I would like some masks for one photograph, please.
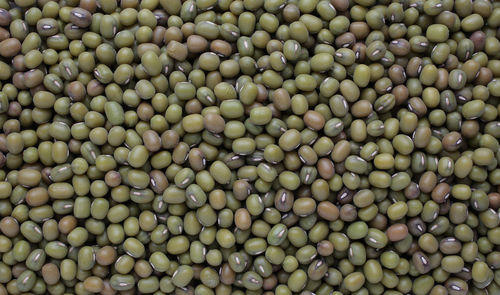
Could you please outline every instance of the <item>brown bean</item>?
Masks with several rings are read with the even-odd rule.
[[[179,138],[180,140],[178,133],[174,130],[166,130],[166,131],[162,133],[161,138],[162,147],[166,149],[171,149],[175,147],[179,142]]]
[[[10,32],[4,28],[0,28],[0,41],[3,41],[9,38],[10,36]]]
[[[473,60],[468,60],[463,64],[461,69],[465,72],[467,78],[467,82],[471,82],[475,80],[475,79],[479,73],[481,66],[477,61]]]
[[[82,101],[85,97],[87,93],[85,85],[82,82],[78,81],[72,81],[67,87],[67,91],[68,95],[72,100],[77,101]]]
[[[204,116],[204,125],[207,130],[213,133],[220,133],[224,130],[225,126],[225,122],[223,118],[218,114],[213,113],[209,113]]]
[[[12,238],[16,236],[19,232],[19,225],[18,221],[14,218],[9,216],[5,216],[0,222],[0,231],[6,236]]]
[[[12,267],[12,275],[15,277],[19,277],[21,274],[23,272],[28,269],[27,268],[26,265],[22,263],[18,263],[13,266]]]
[[[340,190],[337,194],[336,199],[341,205],[349,204],[353,202],[356,192],[345,187],[344,188]]]
[[[418,237],[419,236],[426,232],[427,227],[426,225],[420,217],[413,217],[415,218],[411,218],[407,223],[408,229],[411,234]]]
[[[316,111],[308,110],[304,115],[304,123],[310,128],[314,130],[320,130],[324,127],[325,123],[325,119],[322,114]]]
[[[328,240],[323,240],[319,242],[318,241],[317,248],[318,254],[325,257],[330,256],[332,253],[333,255],[334,247],[333,243]]]
[[[221,282],[226,285],[230,285],[233,284],[236,278],[236,275],[234,271],[233,271],[228,263],[224,263],[221,268],[219,273]]]
[[[17,89],[25,89],[27,88],[24,82],[24,73],[20,72],[16,72],[18,73],[14,73],[14,74],[12,77],[12,82]]]
[[[200,114],[203,108],[203,107],[199,100],[195,98],[193,98],[186,102],[185,106],[185,110],[187,114]]]
[[[194,171],[200,171],[206,168],[206,158],[204,154],[201,149],[197,148],[194,148],[189,151],[188,156],[188,160],[191,167]]]
[[[148,130],[143,133],[142,137],[143,139],[144,145],[149,151],[154,152],[160,150],[161,146],[161,141],[160,137],[156,131],[152,130]]]
[[[20,54],[15,56],[14,57],[12,60],[12,65],[16,71],[21,72],[27,71],[26,70],[26,66],[24,63],[24,55]]]
[[[481,67],[481,68],[474,82],[480,85],[487,85],[493,78],[493,74],[492,70],[486,67]]]
[[[4,285],[0,285],[0,295],[9,295],[9,294],[5,286]]]
[[[491,208],[495,210],[498,210],[496,209],[500,208],[500,193],[496,192],[491,192],[493,193],[488,194],[488,196],[490,207]]]
[[[355,206],[350,204],[345,204],[340,208],[340,212],[339,217],[340,215],[341,220],[345,221],[350,222],[354,221],[357,217],[357,210]]]
[[[278,280],[275,274],[272,274],[271,276],[264,278],[263,283],[263,284],[262,288],[265,290],[273,290],[276,286],[278,284]],[[272,292],[273,294],[275,293],[273,292]]]
[[[402,39],[398,39],[391,41],[389,44],[389,50],[396,56],[403,56],[407,55],[410,51],[410,44],[408,40]]]
[[[335,174],[335,170],[333,162],[327,158],[321,158],[317,163],[317,168],[319,175],[323,178],[327,180],[331,179]]]
[[[345,48],[352,47],[353,45],[356,41],[356,37],[353,33],[349,32],[345,32],[347,33],[344,33],[335,38],[335,44],[337,48]]]
[[[102,279],[96,276],[90,276],[84,280],[83,285],[86,290],[92,293],[100,293],[102,290],[104,286]]]
[[[20,52],[21,48],[21,43],[18,39],[14,38],[10,38],[0,42],[0,55],[4,57],[12,57],[16,55]]]
[[[164,37],[163,41],[167,44],[171,41],[173,40],[178,42],[182,42],[183,38],[183,35],[181,29],[177,27],[169,27],[169,28],[165,30],[164,34],[163,38]]]
[[[408,100],[409,96],[409,92],[408,88],[404,85],[396,85],[391,92],[395,97],[396,105],[400,105],[404,103]]]
[[[152,42],[157,45],[159,46],[163,46],[165,42],[164,43],[164,38],[166,30],[166,28],[162,26],[158,26],[154,28],[153,33]]]
[[[471,139],[477,136],[479,132],[480,128],[478,121],[474,120],[467,120],[462,123],[462,124],[460,132],[465,138],[470,139]]]
[[[102,94],[103,92],[104,94],[104,87],[99,81],[94,79],[94,80],[89,81],[86,88],[87,94],[90,96],[97,96]]]
[[[413,97],[408,100],[408,109],[412,112],[416,114],[419,118],[425,116],[427,113],[427,107],[422,99],[418,97]]]
[[[12,17],[9,11],[3,8],[0,8],[0,26],[8,26],[12,20]]]
[[[80,0],[79,3],[79,7],[80,7],[92,13],[97,9],[97,1],[95,0]],[[125,2],[127,1],[121,1],[121,3]]]
[[[458,58],[454,55],[449,55],[446,61],[445,62],[445,69],[449,71],[450,71],[457,68],[459,64],[459,62]]]
[[[333,6],[334,6],[336,10],[341,11],[347,11],[347,10],[349,7],[349,0],[330,0],[330,4],[331,2]]]
[[[0,149],[3,153],[7,153],[8,151],[7,147],[7,143],[6,134],[2,133],[0,133]]]
[[[41,70],[37,69],[33,69],[24,73],[24,85],[29,88],[32,88],[42,83],[44,77],[44,73]]]
[[[367,48],[366,44],[365,44],[361,42],[358,42],[353,45],[352,49],[355,54],[356,60],[361,63],[365,61],[366,59],[366,48]]]
[[[162,194],[164,192],[168,185],[168,180],[166,176],[162,171],[158,170],[152,170],[150,173],[150,186],[153,191],[158,194]]]
[[[248,180],[241,179],[237,180],[233,183],[233,193],[235,198],[242,201],[246,199],[250,193],[251,192],[250,185],[247,181]]]
[[[275,200],[274,198],[274,204],[276,209],[282,212],[286,212],[292,209],[293,205],[294,199],[293,193],[289,191],[284,189],[281,189],[276,192]]]
[[[336,205],[328,201],[323,201],[319,203],[317,207],[317,211],[318,215],[326,220],[330,221],[334,221],[338,219],[339,215],[339,210]]]
[[[197,280],[201,279],[200,278],[201,272],[203,270],[203,266],[198,264],[199,265],[194,265],[192,266],[193,270],[193,278]]]
[[[463,140],[461,134],[455,131],[452,131],[444,136],[442,140],[443,149],[447,150],[445,151],[453,152],[458,150],[463,142]]]
[[[205,51],[208,45],[208,41],[203,37],[198,35],[192,35],[187,38],[187,47],[189,52],[194,53],[199,53]]]
[[[386,216],[379,213],[377,213],[377,214],[374,219],[373,219],[369,222],[369,226],[384,231],[387,227],[388,220]]]
[[[486,43],[486,34],[482,31],[476,31],[470,35],[469,39],[473,42],[476,53],[477,51],[481,51],[483,50]]]
[[[69,18],[70,22],[82,28],[86,28],[87,27],[91,24],[92,20],[92,16],[90,12],[85,9],[81,8],[73,8],[70,13],[70,14]]]
[[[180,165],[186,162],[190,148],[189,147],[185,142],[181,142],[175,147],[173,152],[172,153],[172,158],[173,162]]]
[[[408,234],[408,227],[404,224],[393,224],[388,228],[386,233],[389,240],[395,242],[405,239]]]
[[[116,293],[116,292],[112,287],[109,281],[110,280],[104,280],[103,283],[103,289],[102,289],[100,294],[103,295],[115,295]]]
[[[101,265],[104,266],[110,265],[115,262],[117,257],[117,253],[115,249],[113,247],[109,246],[105,246],[96,251],[96,262]]]
[[[9,107],[7,113],[9,116],[14,117],[18,117],[21,113],[23,109],[20,103],[16,101],[13,101],[9,103]],[[20,130],[21,129],[16,129],[19,130],[14,132],[19,132]],[[19,126],[19,122],[15,124]]]
[[[359,40],[363,40],[367,37],[370,32],[370,29],[367,23],[362,21],[355,21],[350,24],[349,30],[355,37],[355,39]]]
[[[414,263],[416,269],[419,273],[424,274],[430,271],[431,269],[431,262],[427,256],[422,252],[421,251],[418,251],[414,252],[412,257],[413,265]]]
[[[42,276],[44,280],[48,285],[52,285],[57,283],[60,279],[60,275],[59,268],[53,263],[48,263],[43,266],[41,270]]]
[[[226,41],[222,40],[215,40],[210,43],[210,50],[218,55],[223,57],[227,57],[231,55],[232,53],[232,48],[231,44]]]
[[[150,103],[145,102],[141,102],[137,108],[137,114],[140,119],[144,121],[150,121],[150,120],[155,114],[154,108],[152,107]]]
[[[429,193],[433,190],[437,183],[437,177],[435,173],[431,171],[426,171],[426,172],[422,174],[419,180],[419,186],[421,191],[425,193]]]
[[[413,77],[417,77],[420,73],[423,67],[422,63],[423,63],[422,59],[420,57],[414,56],[416,57],[413,57],[409,60],[406,68],[406,72],[408,76]]]
[[[242,230],[246,230],[250,228],[252,223],[251,217],[247,209],[245,208],[240,208],[235,211],[234,220],[236,227]]]
[[[42,180],[45,184],[49,184],[53,183],[53,182],[50,177],[52,168],[50,167],[46,167],[41,170]]]
[[[258,92],[256,100],[258,102],[263,102],[268,99],[268,91],[266,87],[262,84],[257,84],[257,92]]]
[[[434,201],[439,204],[444,203],[449,196],[450,192],[450,185],[446,183],[441,183],[437,185],[436,185],[434,189],[432,191],[431,196]]]
[[[119,172],[111,170],[106,173],[104,177],[104,180],[107,185],[111,187],[116,187],[120,185],[121,183],[121,176]]]
[[[280,111],[284,111],[289,109],[291,105],[291,100],[288,91],[283,88],[279,88],[275,90],[274,91],[272,96],[273,98],[273,104],[276,108],[276,109]]]
[[[434,85],[438,90],[445,90],[448,86],[449,79],[449,74],[447,70],[443,68],[439,68],[438,70],[438,74],[436,82],[435,81]]]
[[[418,186],[415,182],[411,182],[409,186],[405,188],[404,192],[405,196],[409,199],[414,199],[418,198],[420,194],[420,190]]]
[[[391,80],[393,83],[398,85],[404,83],[406,80],[406,73],[404,68],[400,65],[395,64],[390,67],[388,71],[388,75]]]
[[[70,215],[68,215],[61,218],[58,225],[59,231],[64,234],[67,234],[71,232],[77,225],[77,220],[74,216]]]

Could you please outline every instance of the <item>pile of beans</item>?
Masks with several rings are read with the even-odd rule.
[[[500,2],[483,0],[115,0],[0,0],[0,294],[28,294],[323,295],[453,295],[500,294]]]

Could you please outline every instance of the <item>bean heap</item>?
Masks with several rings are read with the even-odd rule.
[[[426,295],[500,294],[500,40],[500,2],[484,0],[69,0],[0,0],[0,294],[33,294],[318,295]]]

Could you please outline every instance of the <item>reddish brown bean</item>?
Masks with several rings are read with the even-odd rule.
[[[310,128],[314,130],[319,130],[323,128],[325,124],[325,119],[322,114],[316,111],[308,110],[304,115],[304,123]]]
[[[319,216],[329,221],[334,221],[338,219],[339,215],[339,209],[332,203],[328,201],[323,201],[318,204],[317,208],[317,212]]]
[[[390,226],[387,230],[386,234],[389,240],[393,242],[401,241],[401,240],[405,239],[408,234],[408,227],[404,224],[395,224]]]
[[[21,48],[21,43],[18,39],[14,38],[10,38],[4,40],[0,42],[0,55],[4,57],[12,57],[16,55],[20,52]]]

